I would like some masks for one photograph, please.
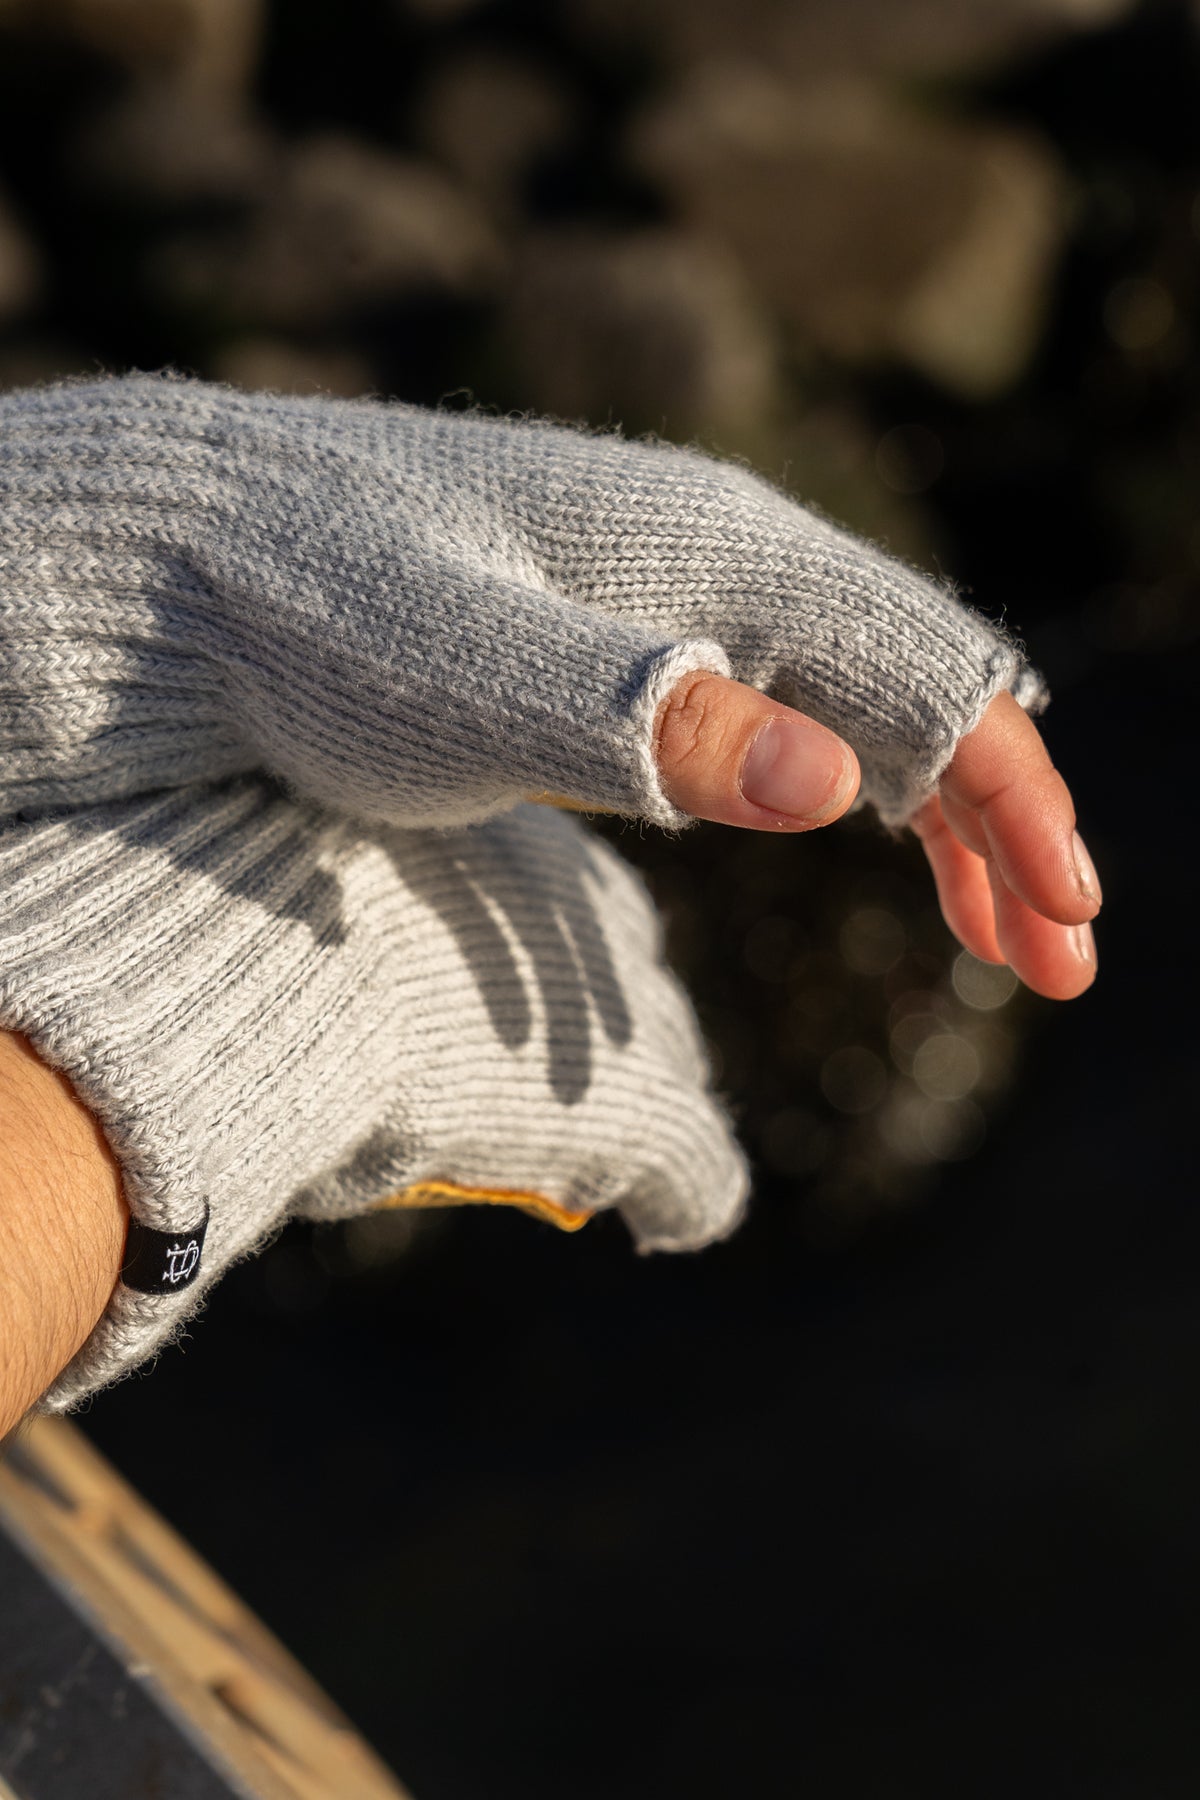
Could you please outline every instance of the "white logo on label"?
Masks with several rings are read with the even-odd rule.
[[[184,1245],[174,1244],[166,1253],[169,1267],[162,1273],[161,1279],[174,1285],[189,1278],[197,1266],[200,1253],[196,1239],[192,1238]]]

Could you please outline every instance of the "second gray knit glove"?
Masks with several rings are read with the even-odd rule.
[[[471,823],[544,791],[674,826],[684,821],[660,788],[651,741],[657,703],[692,669],[731,673],[832,727],[858,752],[866,797],[889,823],[902,823],[931,791],[958,741],[1003,688],[1035,705],[1039,686],[1015,647],[942,588],[820,519],[741,467],[690,452],[530,422],[423,411],[399,404],[249,395],[182,379],[135,376],[0,395],[0,815],[116,798],[179,783],[265,768],[298,793],[367,817],[408,825]]]
[[[569,1225],[600,1208],[618,1206],[641,1248],[694,1248],[730,1232],[742,1211],[747,1172],[707,1086],[706,1061],[687,999],[662,962],[659,924],[637,875],[570,817],[528,806],[470,831],[421,833],[368,827],[291,802],[270,782],[240,779],[8,826],[0,835],[0,1028],[26,1033],[44,1059],[63,1070],[105,1129],[134,1219],[127,1270],[104,1318],[46,1402],[61,1408],[129,1369],[174,1335],[212,1279],[290,1216],[336,1218],[403,1194],[406,1201],[505,1200]]]

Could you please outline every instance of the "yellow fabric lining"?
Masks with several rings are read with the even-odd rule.
[[[413,1185],[378,1202],[376,1210],[427,1208],[471,1204],[505,1205],[514,1207],[566,1231],[575,1232],[593,1216],[589,1212],[572,1210],[538,1193],[515,1190],[470,1187],[442,1180],[428,1180]]]
[[[559,809],[588,814],[609,815],[614,810],[601,805],[581,802],[568,797],[547,792],[524,796],[525,800],[530,803],[555,806]]]

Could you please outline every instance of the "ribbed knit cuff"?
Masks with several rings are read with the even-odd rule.
[[[64,1409],[169,1343],[215,1278],[292,1216],[345,1217],[401,1193],[445,1187],[496,1199],[544,1201],[543,1217],[619,1206],[641,1248],[692,1248],[727,1234],[742,1214],[747,1171],[708,1087],[703,1051],[687,1000],[661,961],[661,930],[639,881],[611,851],[551,809],[527,807],[463,834],[371,831],[289,801],[271,783],[243,780],[38,820],[0,833],[0,1028],[24,1032],[44,1059],[63,1071],[97,1119],[119,1163],[133,1222],[125,1278],[88,1342],[44,1400]]]

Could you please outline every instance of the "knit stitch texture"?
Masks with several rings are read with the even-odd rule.
[[[475,823],[544,790],[674,827],[686,822],[663,794],[651,754],[655,708],[681,675],[700,668],[730,673],[831,726],[859,753],[864,795],[890,824],[903,823],[934,787],[956,744],[1003,688],[1035,707],[1041,688],[1015,646],[941,587],[816,516],[744,468],[692,451],[595,435],[541,422],[426,411],[395,403],[252,395],[173,377],[125,376],[0,396],[0,818],[260,770],[280,778],[293,793],[368,818],[409,826]]]
[[[133,1367],[173,1337],[215,1277],[290,1217],[341,1218],[426,1181],[542,1195],[571,1214],[618,1206],[642,1249],[699,1247],[733,1229],[747,1193],[746,1169],[708,1085],[702,1044],[687,999],[663,963],[660,926],[637,875],[571,817],[528,805],[472,830],[433,833],[370,827],[293,802],[270,782],[248,778],[49,816],[0,832],[0,1028],[26,1032],[44,1059],[63,1069],[106,1131],[135,1220],[185,1241],[209,1212],[200,1278],[185,1292],[138,1293],[120,1284],[101,1324],[43,1403],[60,1410]]]

